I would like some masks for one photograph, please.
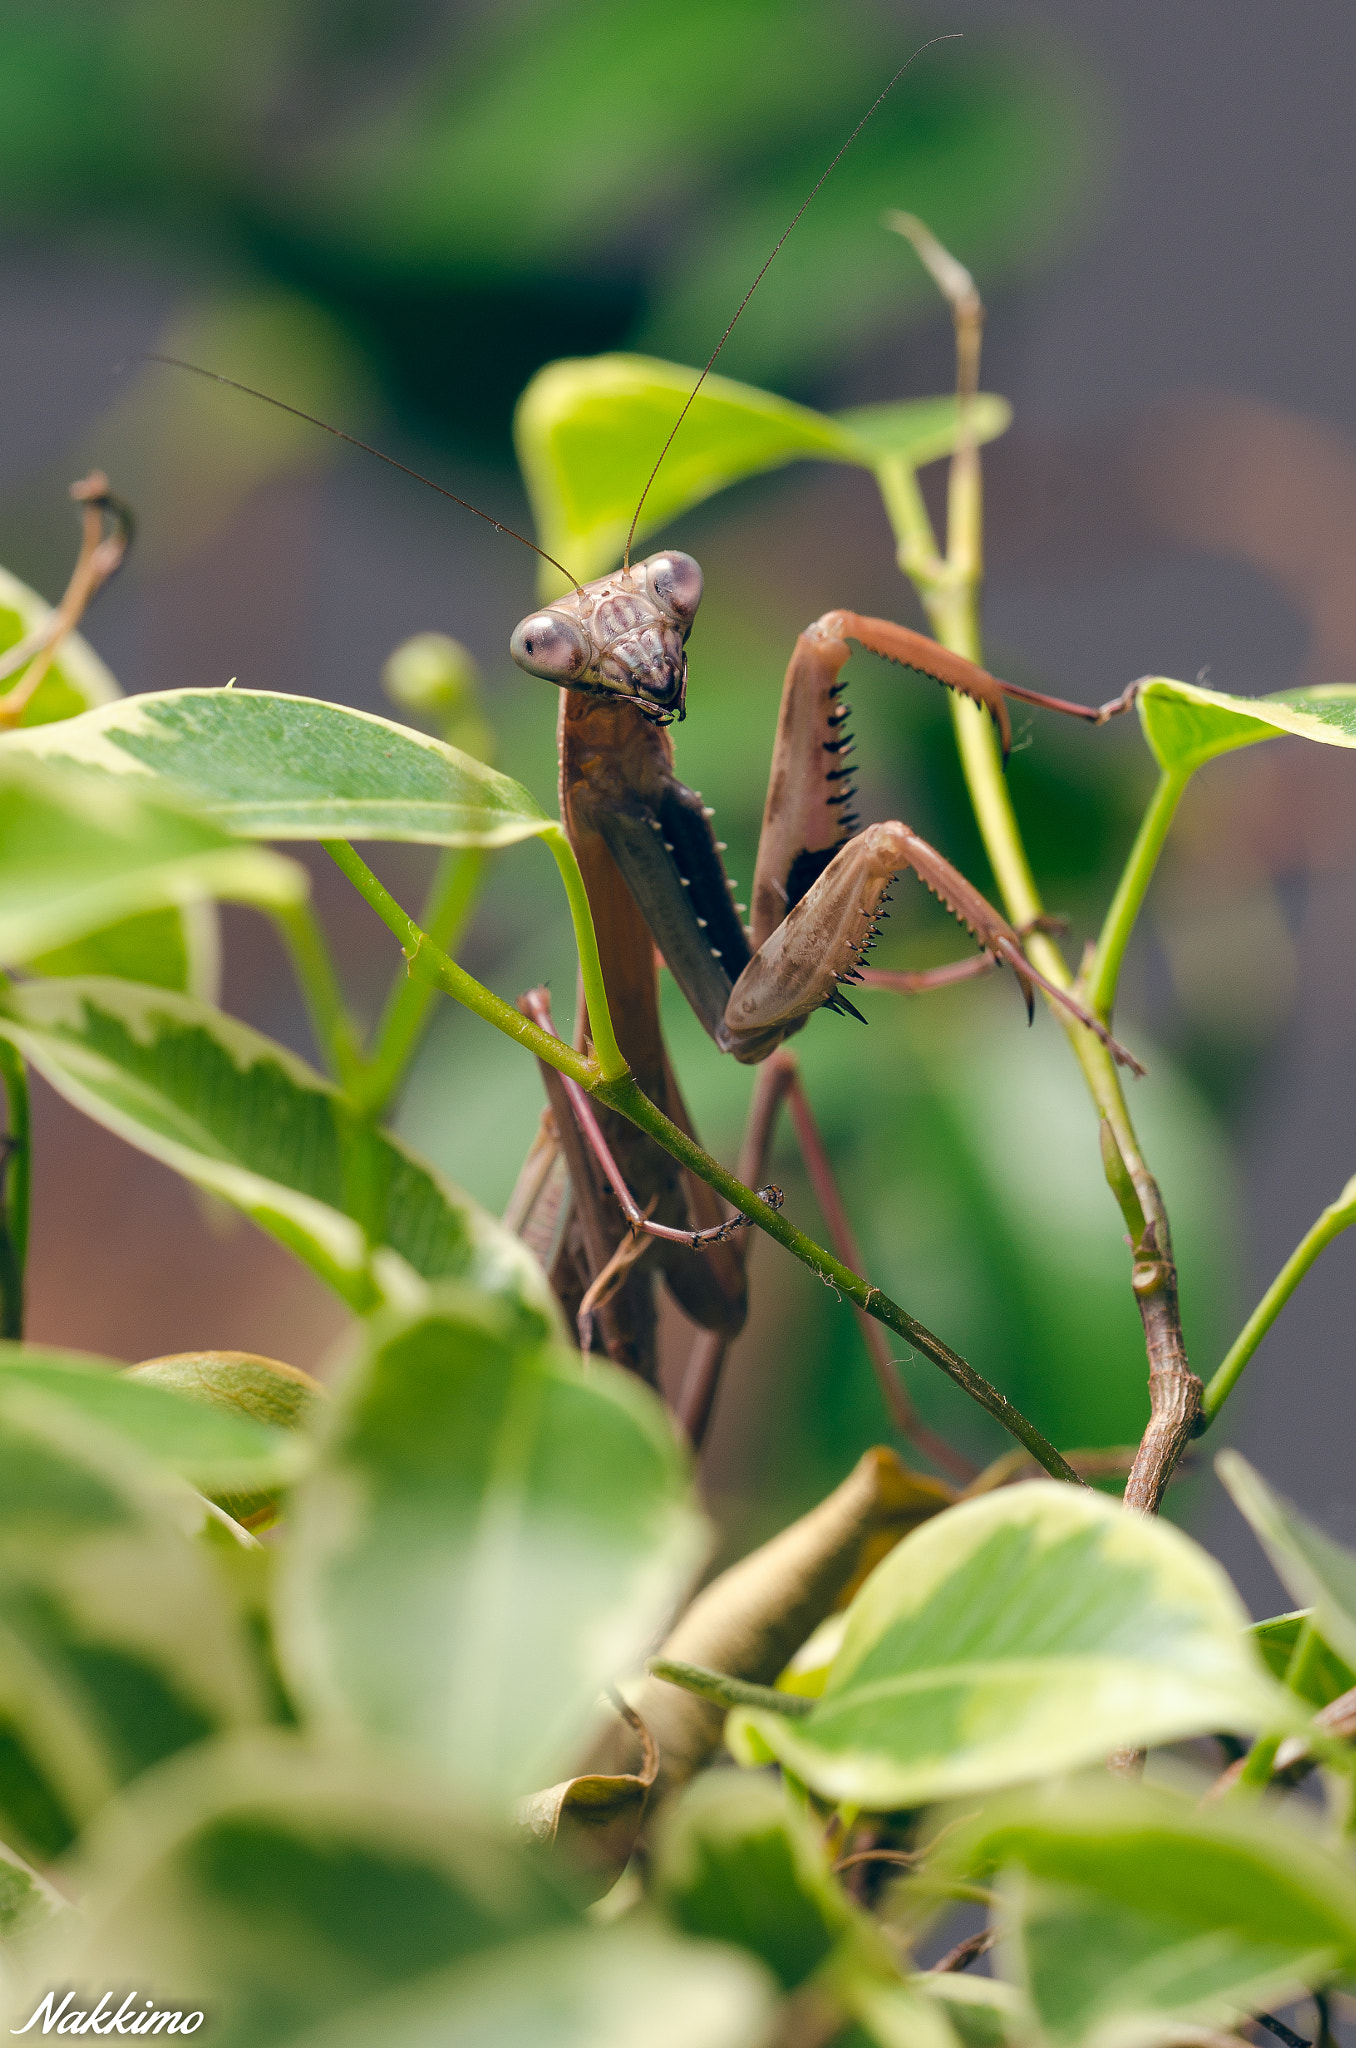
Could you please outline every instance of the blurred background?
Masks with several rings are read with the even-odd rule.
[[[511,667],[506,641],[535,588],[529,553],[386,469],[261,406],[136,359],[153,348],[190,357],[358,431],[514,525],[528,519],[509,438],[515,395],[552,358],[621,346],[700,363],[797,204],[893,68],[927,35],[963,32],[921,57],[806,216],[730,342],[721,368],[826,408],[946,389],[951,333],[905,245],[879,226],[886,206],[919,212],[974,270],[989,308],[984,384],[1014,401],[1016,425],[988,454],[987,660],[996,673],[1093,702],[1154,671],[1244,694],[1356,677],[1356,385],[1352,381],[1355,19],[1341,0],[1137,0],[689,0],[681,9],[644,0],[196,0],[0,0],[0,562],[54,598],[74,556],[67,482],[98,462],[141,519],[134,559],[88,620],[88,636],[129,692],[227,680],[380,709],[383,659],[416,630],[454,633],[481,661],[499,765],[552,803],[556,692]],[[1207,1377],[1263,1285],[1356,1165],[1350,1050],[1356,1018],[1356,770],[1349,754],[1282,740],[1211,766],[1190,794],[1128,968],[1118,1027],[1152,1067],[1131,1105],[1173,1214],[1192,1361]],[[1058,1030],[997,980],[919,1001],[865,997],[870,1027],[823,1015],[797,1041],[873,1277],[953,1342],[1064,1446],[1137,1439],[1146,1410],[1143,1352],[1118,1215],[1102,1182],[1094,1122]],[[199,1346],[251,1348],[321,1371],[343,1341],[344,1313],[285,1253],[38,1089],[32,1337],[132,1359]],[[734,874],[750,875],[782,667],[798,629],[835,603],[920,623],[868,476],[811,465],[731,491],[671,531],[707,571],[679,768],[716,808]],[[832,1295],[759,1240],[749,1329],[732,1354],[703,1473],[729,1546],[750,1542],[816,1499],[887,1426],[852,1318]],[[1341,1538],[1356,1540],[1351,1352],[1356,1246],[1337,1244],[1256,1358],[1220,1429]],[[1090,936],[1153,779],[1133,723],[1096,732],[1023,717],[1010,781],[1048,903]],[[502,1208],[541,1108],[536,1070],[507,1041],[445,1004],[436,1015],[397,1115],[404,1135],[490,1207]],[[862,656],[851,671],[865,816],[904,816],[988,887],[940,701]],[[564,906],[547,856],[535,845],[496,858],[463,958],[505,996],[545,977],[568,1010],[574,982]],[[224,916],[225,1005],[306,1052],[306,1028],[279,949],[258,919]],[[673,1045],[706,1143],[731,1158],[751,1081],[672,1004]],[[375,1014],[394,964],[386,932],[317,860],[317,895],[360,1012]],[[1222,1555],[1261,1612],[1282,1598],[1204,1461],[1175,1508]],[[928,1365],[905,1359],[907,1385],[930,1420],[980,1458],[1005,1446]],[[899,891],[888,966],[956,957],[956,932]],[[396,894],[413,903],[430,864],[419,848],[375,856]],[[792,1214],[817,1227],[812,1199],[788,1151],[776,1157]]]

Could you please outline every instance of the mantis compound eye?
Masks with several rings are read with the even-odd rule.
[[[668,551],[648,558],[644,564],[648,590],[665,610],[684,624],[690,624],[701,602],[704,585],[703,572],[694,557],[678,551]]]
[[[582,675],[594,659],[594,649],[583,629],[567,615],[551,609],[530,615],[517,626],[510,640],[510,653],[515,662],[528,673],[563,685]]]

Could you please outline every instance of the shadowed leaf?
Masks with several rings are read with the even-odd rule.
[[[198,1753],[138,1790],[97,1825],[83,1851],[84,1887],[93,1909],[40,1954],[14,2004],[26,2019],[44,1985],[73,1983],[87,2008],[112,1984],[152,1988],[158,2008],[210,2013],[211,2038],[222,2048],[273,2048],[386,1992],[572,1918],[569,1906],[530,1862],[493,1831],[472,1825],[427,1785],[389,1778],[360,1756],[319,1756],[300,1739],[277,1734],[248,1737]]]
[[[130,1143],[232,1203],[296,1253],[356,1308],[371,1308],[401,1276],[388,1262],[395,1253],[406,1279],[466,1278],[531,1303],[554,1326],[558,1316],[543,1273],[515,1237],[391,1137],[348,1114],[337,1090],[285,1048],[194,999],[110,979],[13,985],[0,995],[0,1029],[65,1099]]]
[[[297,1476],[306,1461],[306,1445],[293,1434],[237,1410],[210,1408],[165,1384],[143,1383],[106,1360],[36,1346],[0,1343],[0,1396],[6,1388],[30,1389],[127,1439],[148,1457],[207,1493],[282,1485]]]
[[[295,863],[262,848],[244,847],[213,824],[166,800],[163,792],[45,766],[23,751],[26,734],[0,738],[0,961],[19,964],[87,939],[126,919],[221,898],[277,909],[301,902],[309,887],[304,871]],[[72,731],[79,721],[35,729],[39,735]]]
[[[1293,1596],[1311,1606],[1321,1635],[1349,1664],[1356,1666],[1356,1553],[1333,1540],[1269,1487],[1258,1472],[1236,1451],[1223,1451],[1216,1458],[1216,1470],[1235,1503],[1254,1530],[1281,1581]]]
[[[208,1549],[190,1539],[202,1526],[204,1507],[180,1482],[159,1471],[111,1428],[33,1383],[18,1383],[0,1370],[0,1823],[8,1840],[42,1864],[53,1858],[115,1789],[157,1761],[228,1727],[261,1719],[263,1704],[251,1659]]]
[[[1164,1789],[1091,1781],[999,1802],[938,1849],[938,1869],[1004,1872],[1002,1974],[1022,1987],[1038,2015],[1043,2038],[1058,2048],[1097,2048],[1179,2039],[1189,2025],[1232,2029],[1245,2012],[1286,1999],[1356,1956],[1356,1881],[1344,1862],[1282,1814],[1235,1803],[1204,1807]]]

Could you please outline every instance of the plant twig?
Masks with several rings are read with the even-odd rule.
[[[1070,1040],[1090,1093],[1112,1134],[1147,1227],[1136,1240],[1132,1285],[1143,1322],[1149,1367],[1150,1419],[1125,1494],[1126,1505],[1154,1513],[1177,1459],[1192,1436],[1202,1385],[1189,1368],[1182,1336],[1170,1232],[1162,1197],[1140,1151],[1111,1054],[1093,1032],[1049,1000],[1045,998]],[[945,273],[934,251],[903,221],[891,222],[908,235],[954,307],[962,427],[951,463],[946,554],[941,556],[920,494],[887,464],[879,474],[883,499],[895,528],[900,569],[915,583],[939,642],[976,663],[982,658],[978,602],[982,571],[982,484],[978,448],[963,426],[978,372],[980,309],[960,265]],[[1059,989],[1075,986],[1064,958],[1044,928],[1043,908],[1014,811],[990,719],[978,704],[952,692],[951,711],[965,778],[987,855],[1008,914],[1018,929],[1031,929],[1026,952],[1042,974]],[[1114,993],[1114,975],[1179,793],[1159,789],[1107,921],[1099,983],[1103,996]]]
[[[677,1660],[653,1657],[645,1667],[652,1676],[681,1688],[721,1708],[746,1707],[777,1713],[787,1718],[803,1718],[812,1712],[816,1701],[806,1696],[743,1680]]]
[[[1191,775],[1189,771],[1163,771],[1141,823],[1139,831],[1105,918],[1086,981],[1088,1003],[1104,1022],[1110,1022],[1125,951],[1169,830]]]
[[[928,1974],[944,1974],[961,1970],[986,1953],[995,1945],[998,1935],[997,1927],[989,1926],[964,1939],[932,1966]]]
[[[766,1233],[777,1240],[829,1286],[893,1330],[943,1371],[1026,1447],[1051,1476],[1076,1484],[1083,1483],[1058,1451],[1010,1402],[966,1361],[877,1287],[873,1286],[755,1195],[667,1118],[629,1076],[623,1082],[595,1082],[590,1091],[597,1099],[626,1115]]]
[[[623,1062],[620,1075],[609,1078],[598,1061],[591,1061],[478,982],[430,941],[346,841],[327,841],[324,848],[404,945],[411,972],[429,976],[459,1001],[638,1126],[722,1196],[733,1209],[786,1248],[830,1287],[894,1330],[946,1374],[1025,1446],[1050,1475],[1073,1484],[1083,1483],[1054,1446],[993,1385],[907,1311],[818,1244],[709,1155],[647,1098]],[[578,881],[583,905],[576,920],[577,935],[583,922],[597,978],[597,1011],[589,1010],[596,1046],[604,1035],[620,1061],[603,988],[591,915],[572,851],[563,833],[558,836]]]

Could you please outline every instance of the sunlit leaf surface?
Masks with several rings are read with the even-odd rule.
[[[555,362],[536,374],[519,403],[514,432],[543,547],[584,581],[618,563],[644,486],[700,374],[695,368],[628,354]],[[870,468],[890,457],[921,465],[949,451],[958,429],[955,400],[942,398],[866,407],[832,417],[713,373],[701,387],[647,496],[638,537],[734,482],[803,459],[837,461]],[[1004,430],[1011,413],[1004,401],[986,395],[977,399],[971,420],[978,439],[985,442]],[[561,587],[554,571],[544,567],[551,591]]]
[[[1356,684],[1335,684],[1252,699],[1236,698],[1198,686],[1155,676],[1142,687],[1136,703],[1147,740],[1161,766],[1170,771],[1190,772],[1220,754],[1287,733],[1330,745],[1356,748]]]
[[[583,1371],[570,1353],[543,1343],[541,1322],[470,1291],[448,1289],[425,1316],[373,1326],[367,1349],[334,1401],[316,1465],[294,1499],[279,1610],[283,1661],[299,1697],[329,1727],[411,1753],[479,1804],[509,1801],[568,1774],[602,1686],[632,1670],[702,1554],[701,1525],[689,1504],[686,1471],[666,1412],[637,1380],[599,1363]]]
[[[346,706],[274,693],[222,689],[176,691],[127,699],[61,724],[0,739],[0,759],[20,751],[109,772],[135,791],[158,785],[206,820],[203,830],[266,839],[351,838],[410,841],[463,846],[504,846],[539,833],[552,824],[522,786],[431,736]]]
[[[1044,1482],[1014,1488],[950,1509],[906,1538],[862,1586],[820,1699],[803,1720],[745,1711],[731,1717],[729,1740],[746,1761],[771,1751],[824,1797],[886,1810],[1072,1768],[1123,1746],[1140,1746],[1212,1728],[1256,1728],[1275,1714],[1294,1720],[1245,1635],[1247,1617],[1225,1575],[1205,1552],[1168,1524],[1124,1513],[1115,1503],[1086,1489]]]

